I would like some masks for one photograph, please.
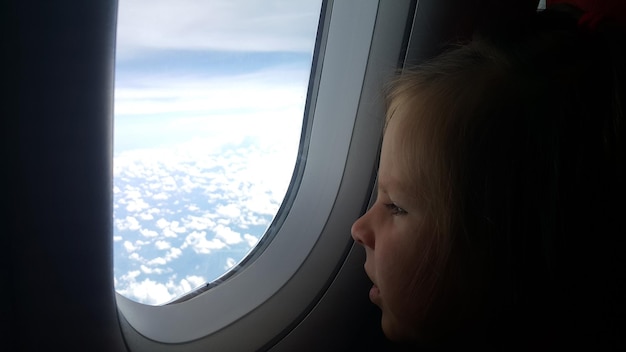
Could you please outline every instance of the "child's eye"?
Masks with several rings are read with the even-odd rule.
[[[392,203],[389,203],[385,204],[385,206],[390,211],[392,215],[403,215],[407,214],[407,211],[402,208],[398,207],[396,204]]]

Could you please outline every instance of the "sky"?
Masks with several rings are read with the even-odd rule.
[[[278,210],[289,184],[296,160],[321,0],[176,0],[119,0],[116,64],[114,154],[114,278],[116,291],[133,300],[150,305],[164,304],[219,277],[245,257],[261,238]]]

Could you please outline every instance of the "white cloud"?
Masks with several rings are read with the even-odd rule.
[[[176,116],[176,122],[170,124],[162,123],[143,126],[137,133],[141,132],[145,137],[153,134],[185,135],[207,140],[202,142],[208,149],[200,149],[196,152],[211,151],[227,143],[240,143],[243,136],[255,136],[271,141],[297,145],[299,138],[310,68],[296,69],[282,66],[251,73],[234,75],[227,77],[204,77],[198,74],[190,78],[176,75],[156,77],[148,76],[136,77],[125,85],[116,87],[115,94],[115,116],[136,116],[167,115]],[[158,181],[163,191],[176,189],[179,185],[189,190],[189,185],[185,186],[184,179],[180,179],[180,185],[167,176]],[[135,133],[126,131],[128,138],[136,137]],[[168,157],[165,153],[160,153],[159,158]]]
[[[177,233],[183,233],[187,231],[185,227],[179,226],[179,221],[172,221],[170,224],[170,226],[171,230]]]
[[[214,250],[219,249],[226,247],[226,244],[220,240],[215,238],[210,241],[206,239],[206,231],[198,232],[194,231],[186,237],[184,246],[191,246],[196,253],[207,254]]]
[[[178,285],[175,285],[173,281],[169,280],[168,285],[169,289],[177,293],[177,296],[180,296],[186,293],[191,291],[193,289],[191,285],[186,279],[181,279]]]
[[[188,275],[184,280],[190,283],[190,284],[192,288],[196,288],[206,283],[206,281],[203,277],[194,275]]]
[[[136,270],[135,271],[131,271],[124,275],[122,277],[123,280],[132,280],[139,276],[141,273],[140,271]]]
[[[167,282],[158,282],[149,278],[138,281],[138,277],[142,274],[161,274],[166,271],[159,269],[155,269],[142,265],[140,270],[131,271],[114,280],[118,292],[123,295],[138,302],[151,305],[157,305],[166,303],[205,284],[206,280],[203,277],[195,275],[188,275],[177,283],[175,282],[176,274],[172,275]]]
[[[146,229],[141,229],[140,232],[142,236],[147,237],[157,237],[158,235],[159,234],[155,231]]]
[[[217,225],[214,230],[217,238],[223,239],[225,243],[229,245],[236,244],[242,242],[242,240],[241,235],[237,232],[234,231],[228,227],[221,225]]]
[[[178,0],[174,2],[165,0],[120,1],[118,20],[118,51],[124,55],[134,55],[146,49],[218,50],[237,51],[287,51],[298,52],[309,51],[313,48],[321,0],[256,0],[234,1],[212,0]]]
[[[133,199],[128,201],[126,209],[131,212],[137,212],[146,209],[150,207],[148,203],[147,203],[142,199]]]
[[[175,178],[171,176],[168,176],[161,179],[161,188],[166,191],[173,191],[177,190],[178,186]]]
[[[180,183],[182,183],[182,185],[180,185],[180,190],[183,192],[189,193],[193,193],[195,189],[199,187],[200,185],[189,177],[189,175],[185,175],[180,179]]]
[[[129,241],[125,241],[123,245],[127,252],[131,253],[132,252],[136,251],[138,248]]]
[[[188,230],[184,226],[180,226],[180,222],[175,220],[170,222],[163,218],[161,218],[154,224],[163,231],[160,232],[166,237],[171,238],[175,238],[178,236],[177,233],[184,233]]]
[[[228,218],[219,218],[217,221],[218,226],[226,226],[230,224],[231,224],[232,220]]]
[[[150,243],[150,241],[145,241],[140,239],[136,239],[138,240],[135,240],[135,246],[138,246],[139,247]]]
[[[156,222],[156,226],[162,229],[163,229],[169,226],[170,222],[163,218],[161,218]]]
[[[143,258],[136,252],[134,252],[130,254],[128,258],[132,260],[142,262],[143,260]]]
[[[115,220],[115,224],[116,228],[120,231],[127,230],[135,231],[140,230],[141,226],[139,222],[136,218],[131,216],[127,216],[126,218],[122,219],[117,219]]]
[[[259,238],[255,236],[248,234],[244,234],[244,236],[243,236],[245,240],[251,248],[255,247],[259,240]]]
[[[155,245],[158,250],[165,250],[171,248],[171,244],[169,242],[161,240],[159,240],[155,242]]]
[[[219,205],[216,210],[219,215],[225,216],[231,218],[236,218],[240,216],[241,212],[238,205],[234,204],[230,203],[232,204],[224,205],[226,206]]]
[[[155,194],[151,197],[155,200],[165,200],[169,199],[169,195],[168,194],[164,192],[160,192],[160,193]]]
[[[136,199],[141,198],[142,195],[140,190],[133,188],[129,189],[127,189],[127,191],[125,193],[126,198],[131,199]]]
[[[182,254],[182,250],[178,248],[174,247],[175,248],[171,248],[169,252],[166,254],[165,258],[168,262],[181,256]]]
[[[183,220],[185,226],[194,230],[201,231],[215,226],[215,222],[210,219],[211,218],[206,217],[202,217],[187,215]]]
[[[242,217],[243,220],[240,226],[243,228],[249,228],[249,226],[256,226],[269,225],[274,216],[277,212],[278,208],[274,213],[266,214],[259,212],[255,212],[251,211],[247,212],[246,216]]]
[[[166,258],[158,257],[153,259],[148,262],[148,265],[165,265],[167,262]]]
[[[184,278],[180,280],[177,285],[174,281],[174,277],[170,278],[166,285],[169,291],[172,292],[175,297],[179,297],[186,293],[198,288],[206,283],[206,281],[202,276],[189,275]]]
[[[132,281],[128,282],[128,286],[118,291],[125,296],[136,301],[146,304],[154,305],[166,303],[175,297],[175,294],[170,293],[166,285],[147,278],[140,282]]]
[[[149,212],[144,212],[140,214],[139,213],[139,217],[143,220],[153,220],[154,218],[154,216]]]
[[[179,236],[172,230],[172,229],[168,227],[163,229],[162,232],[164,236],[170,238],[175,238]]]

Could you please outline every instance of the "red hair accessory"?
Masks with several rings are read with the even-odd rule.
[[[609,19],[615,21],[623,26],[626,26],[626,0],[547,0],[546,5],[549,6],[554,4],[563,3],[577,7],[585,13],[579,19],[578,24],[591,30],[595,30],[600,22],[606,19]]]

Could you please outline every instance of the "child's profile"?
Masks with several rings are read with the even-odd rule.
[[[382,310],[381,326],[388,339],[445,348],[548,349],[569,347],[606,348],[624,347],[626,280],[622,237],[626,236],[625,214],[626,190],[624,131],[626,104],[626,41],[622,24],[596,19],[592,26],[581,20],[591,15],[575,7],[563,5],[545,10],[525,22],[478,35],[472,42],[449,50],[438,57],[402,74],[391,84],[379,167],[377,201],[352,227],[352,237],[366,249],[365,271],[373,283],[369,298]]]

